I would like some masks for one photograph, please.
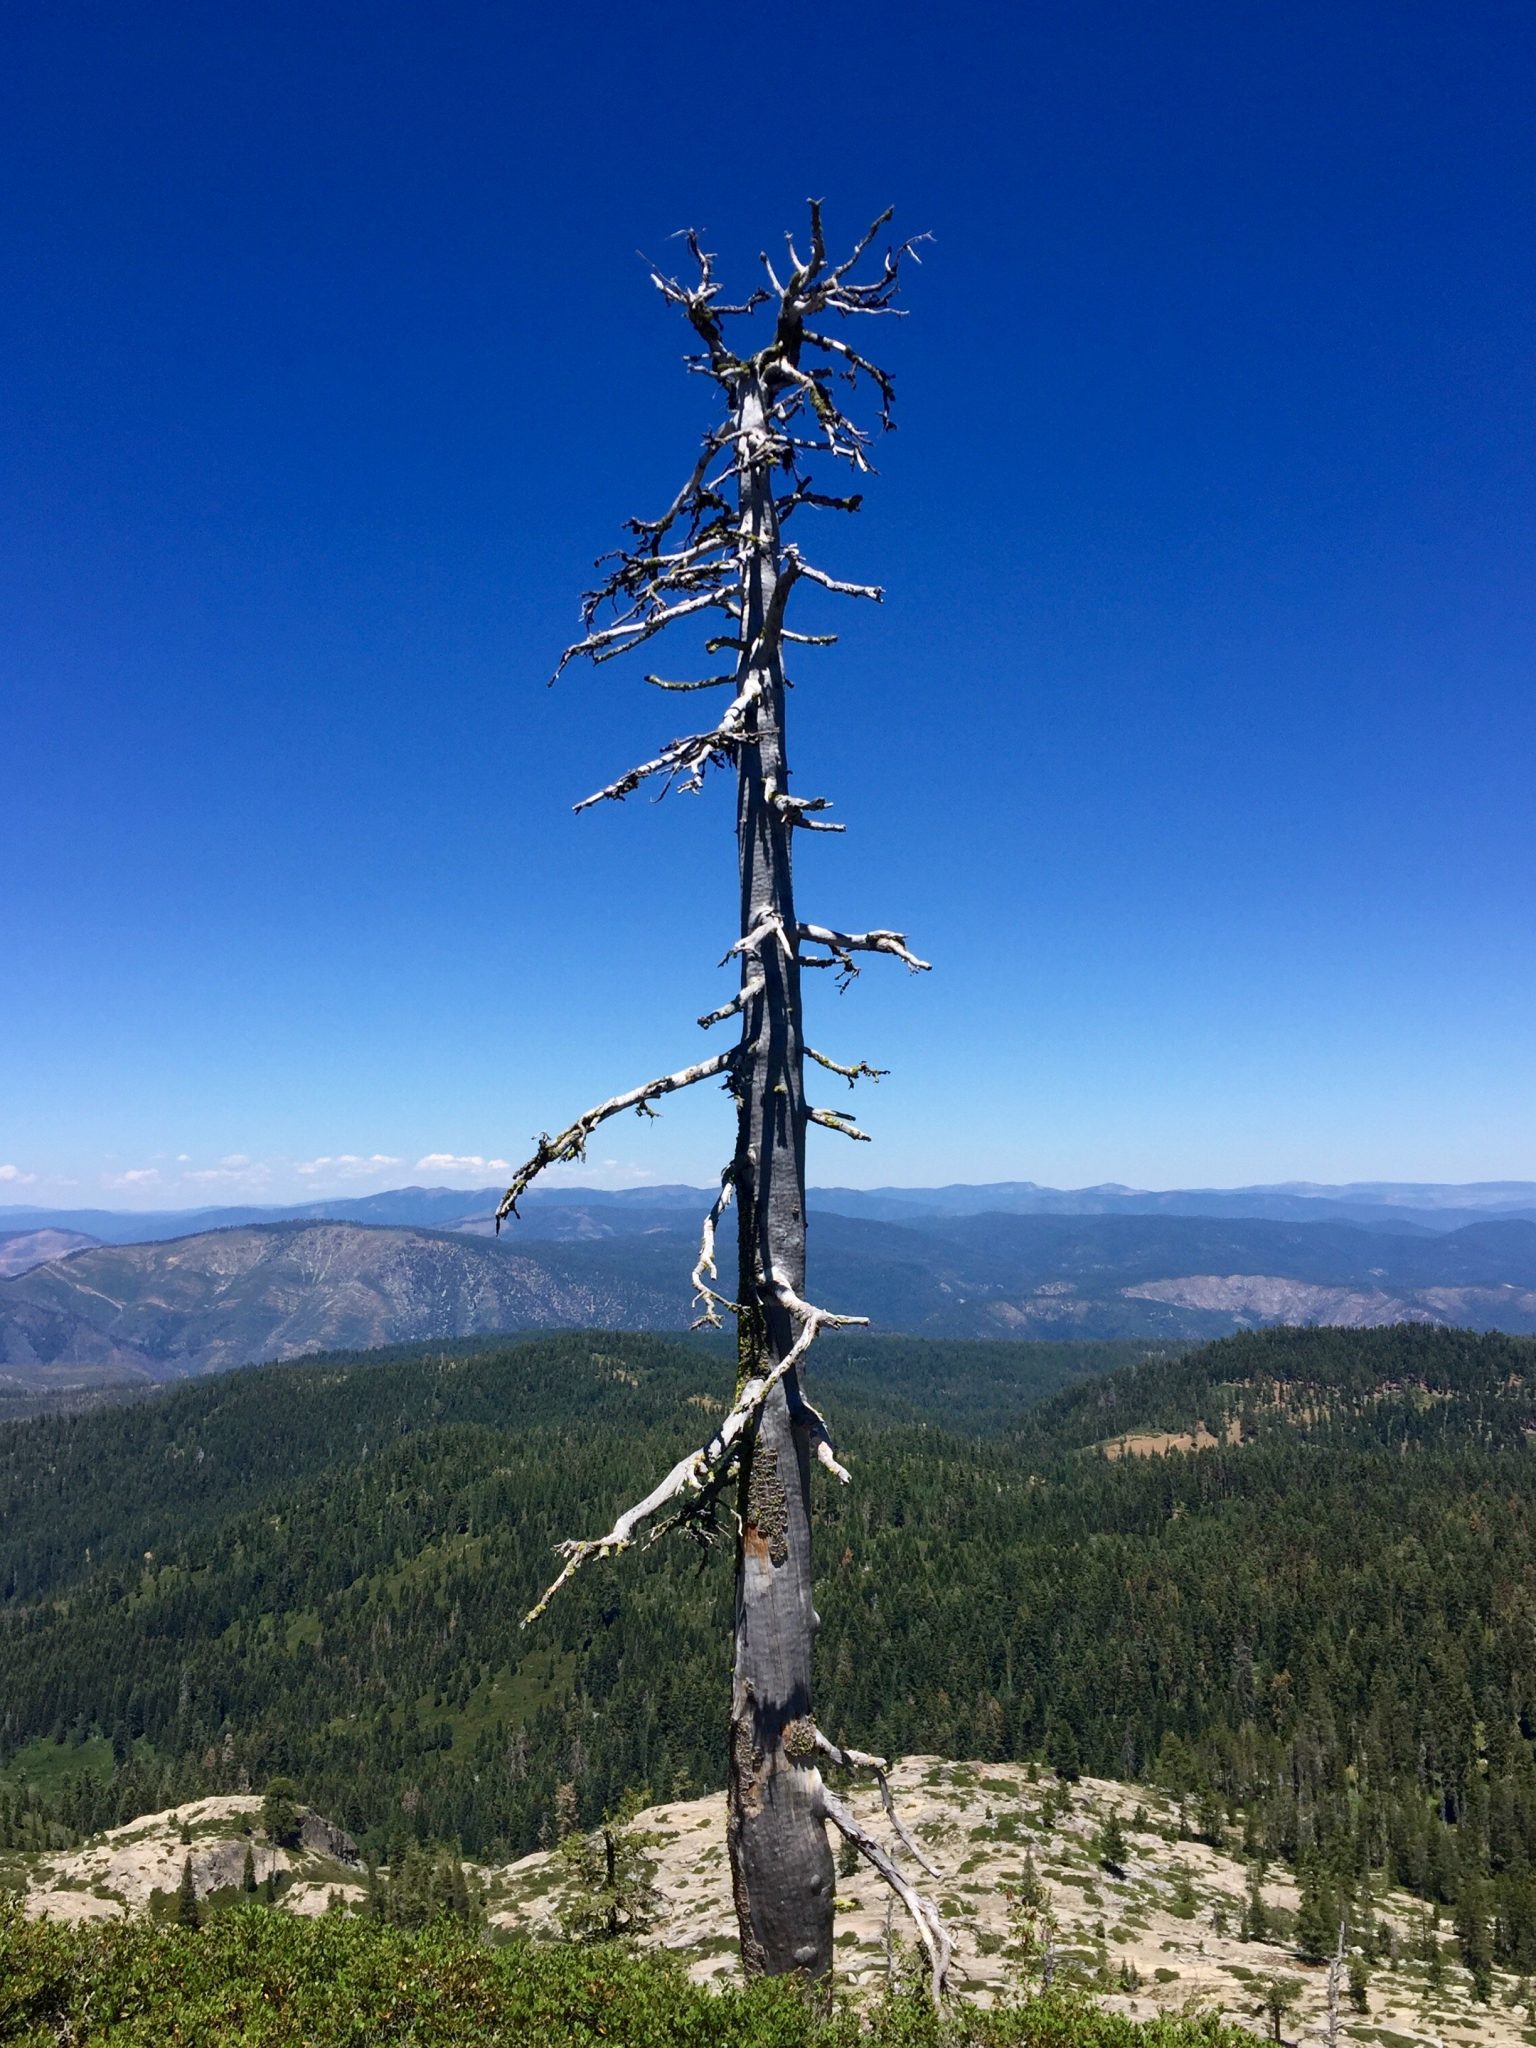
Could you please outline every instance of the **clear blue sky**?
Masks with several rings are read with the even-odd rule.
[[[593,557],[681,480],[708,401],[637,255],[696,222],[737,278],[818,192],[840,239],[886,203],[935,239],[887,347],[901,419],[859,520],[821,519],[820,560],[891,592],[800,672],[792,747],[799,786],[833,795],[850,829],[801,860],[806,915],[906,927],[934,975],[877,964],[846,998],[815,989],[814,1039],[895,1071],[860,1108],[874,1147],[817,1134],[814,1179],[865,1183],[1020,1177],[1065,1184],[1536,1176],[1532,654],[1536,17],[1527,0],[1217,4],[711,9],[270,0],[254,8],[58,1],[10,13],[1,96],[4,782],[0,818],[0,1200],[177,1204],[434,1180],[474,1184],[592,1099],[697,1055],[734,917],[729,791],[572,817],[568,806],[686,722],[622,663],[543,687]],[[593,1179],[710,1179],[730,1147],[725,1102],[711,1094],[599,1145]]]

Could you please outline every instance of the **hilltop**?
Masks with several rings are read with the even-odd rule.
[[[1298,1886],[1277,1868],[1258,1879],[1240,1854],[1239,1825],[1215,1844],[1194,1837],[1186,1808],[1162,1789],[1083,1778],[1069,1785],[1030,1764],[956,1763],[918,1754],[895,1765],[890,1784],[904,1825],[938,1875],[919,1878],[868,1787],[847,1791],[856,1812],[938,1902],[956,1949],[951,1982],[958,1998],[986,2007],[1040,1977],[1041,1955],[1023,1955],[1012,1902],[1029,1898],[1049,1913],[1055,1979],[1088,1990],[1103,2010],[1141,2021],[1197,2009],[1258,2030],[1261,1984],[1277,1976],[1298,1994],[1286,2031],[1302,2038],[1324,2026],[1327,1965],[1297,1953]],[[291,1849],[272,1846],[260,1828],[261,1799],[234,1795],[142,1817],[69,1852],[0,1858],[0,1879],[21,1888],[28,1915],[73,1924],[171,1916],[185,1861],[205,1914],[238,1902],[245,1881],[269,1888],[283,1913],[366,1912],[370,1891],[389,1884],[388,1865],[366,1872],[349,1837],[309,1811]],[[1448,2048],[1462,2042],[1513,2048],[1530,2040],[1527,1988],[1512,1972],[1496,1972],[1482,2001],[1447,1930],[1430,1931],[1423,1905],[1403,1890],[1377,1884],[1350,1951],[1365,1961],[1365,2011],[1354,2010],[1341,1986],[1341,2042]],[[740,1975],[726,1856],[722,1795],[645,1807],[632,1824],[652,1868],[656,1915],[642,1940],[676,1958],[696,1981],[724,1989]],[[557,1942],[574,1881],[556,1854],[540,1850],[508,1865],[469,1864],[464,1875],[495,1939],[522,1936]],[[873,1872],[863,1865],[840,1871],[835,1934],[839,1985],[866,2004],[888,1981],[891,1937],[904,1944],[912,1931]],[[1099,1842],[1109,1820],[1118,1820],[1125,1844],[1120,1862],[1106,1868]],[[1255,1899],[1262,1903],[1263,1932],[1251,1930]]]

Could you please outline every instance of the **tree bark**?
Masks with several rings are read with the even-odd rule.
[[[740,519],[746,546],[742,579],[743,682],[759,685],[750,709],[751,739],[740,751],[738,802],[741,932],[765,934],[742,954],[743,990],[760,983],[745,1003],[735,1087],[739,1111],[735,1179],[739,1210],[739,1383],[765,1372],[788,1355],[796,1333],[780,1288],[804,1295],[806,1103],[800,983],[791,869],[791,824],[773,798],[788,794],[783,673],[774,599],[783,572],[762,386],[756,373],[743,376],[736,407]],[[812,1601],[809,1429],[795,1419],[800,1405],[797,1368],[772,1389],[741,1465],[729,1762],[729,1847],[744,1966],[748,1975],[798,1972],[825,1978],[832,1968],[834,1864],[821,1813],[811,1689],[812,1646],[817,1622]]]

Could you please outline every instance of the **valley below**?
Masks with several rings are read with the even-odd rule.
[[[679,1190],[661,1199],[545,1202],[495,1237],[478,1211],[451,1226],[315,1218],[239,1223],[186,1236],[57,1250],[58,1229],[30,1232],[37,1262],[0,1280],[0,1397],[111,1380],[152,1384],[258,1362],[517,1331],[591,1328],[685,1330],[697,1314],[688,1277],[697,1255],[699,1214]],[[810,1283],[818,1298],[890,1332],[930,1337],[1202,1341],[1247,1328],[1286,1323],[1350,1328],[1413,1323],[1536,1332],[1536,1222],[1510,1215],[1439,1230],[1351,1221],[1159,1214],[948,1213],[938,1209],[905,1221],[825,1211],[813,1231]],[[732,1245],[722,1232],[722,1284],[732,1286]],[[20,1234],[8,1241],[13,1267],[27,1256]]]

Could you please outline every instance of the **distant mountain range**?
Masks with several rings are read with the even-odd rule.
[[[1501,1218],[1536,1221],[1536,1181],[1462,1184],[1365,1182],[1337,1185],[1294,1183],[1225,1189],[1140,1190],[1112,1183],[1069,1191],[1018,1181],[932,1188],[811,1188],[808,1203],[814,1212],[896,1222],[987,1214],[1163,1216],[1354,1223],[1401,1233],[1452,1231],[1468,1224]],[[504,1189],[499,1185],[472,1190],[410,1187],[370,1195],[281,1206],[228,1206],[169,1211],[68,1210],[0,1204],[0,1256],[7,1238],[42,1230],[66,1231],[99,1243],[144,1243],[239,1226],[291,1221],[324,1220],[453,1230],[487,1228]],[[523,1202],[523,1234],[566,1234],[550,1210],[614,1211],[614,1228],[632,1232],[636,1211],[704,1211],[715,1190],[671,1185],[619,1190],[572,1187],[534,1189]]]
[[[682,1329],[692,1317],[687,1277],[696,1251],[699,1190],[655,1190],[530,1202],[526,1222],[492,1239],[482,1213],[457,1230],[319,1219],[243,1224],[176,1238],[78,1249],[0,1282],[0,1378],[21,1386],[69,1367],[159,1381],[268,1359],[501,1331],[560,1328]],[[1450,1230],[1366,1228],[1345,1219],[1295,1221],[1160,1214],[1011,1214],[996,1209],[895,1221],[823,1211],[812,1235],[811,1293],[829,1307],[870,1316],[876,1329],[936,1336],[1202,1339],[1265,1323],[1375,1324],[1428,1321],[1536,1333],[1536,1221],[1499,1215]],[[727,1243],[721,1285],[732,1284]]]

